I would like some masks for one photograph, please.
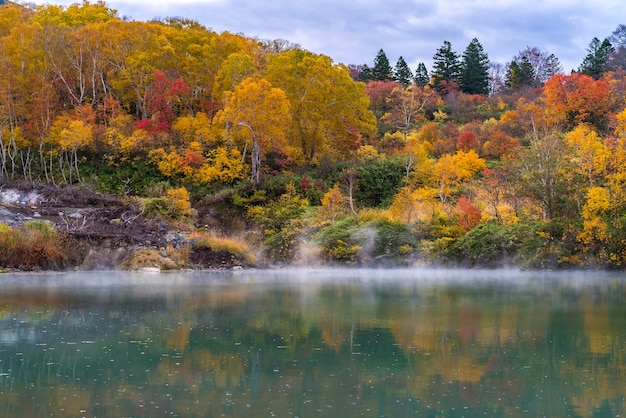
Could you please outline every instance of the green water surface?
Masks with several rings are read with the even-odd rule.
[[[626,275],[604,273],[534,273],[499,271],[431,270],[292,270],[244,272],[135,273],[99,272],[42,275],[0,275],[0,416],[13,417],[514,417],[609,417],[624,416],[626,385]]]

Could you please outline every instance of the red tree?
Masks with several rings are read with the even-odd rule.
[[[169,79],[165,74],[159,71],[155,71],[153,80],[147,93],[147,107],[150,112],[152,117],[149,119],[144,119],[137,122],[137,128],[146,130],[151,133],[169,132],[174,121],[177,115],[177,111],[181,103],[181,97],[189,93],[191,88],[179,77],[173,80]]]

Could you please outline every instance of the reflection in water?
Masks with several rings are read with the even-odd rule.
[[[139,274],[123,273],[79,273],[63,275],[13,275],[0,277],[0,415],[10,417],[79,416],[91,417],[154,416],[204,417],[209,416],[251,417],[266,416],[366,416],[395,417],[424,416],[616,416],[624,414],[626,311],[626,285],[618,275],[582,273],[540,274],[492,271],[356,270],[285,270],[268,272]]]

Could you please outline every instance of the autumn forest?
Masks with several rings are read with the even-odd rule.
[[[255,248],[258,259],[269,264],[324,263],[347,265],[438,263],[469,266],[547,268],[622,268],[626,262],[626,28],[621,26],[603,40],[591,39],[587,56],[576,71],[565,74],[555,51],[545,52],[534,46],[511,52],[510,63],[492,63],[476,38],[459,54],[447,40],[434,54],[431,71],[422,63],[413,71],[401,56],[393,66],[382,49],[370,64],[343,64],[284,40],[262,40],[241,34],[217,33],[192,20],[169,18],[145,22],[123,19],[103,2],[66,6],[5,4],[0,9],[0,182],[88,187],[103,193],[119,194],[140,207],[143,214],[189,234],[221,235]]]

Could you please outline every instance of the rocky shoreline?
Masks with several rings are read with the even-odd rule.
[[[0,221],[13,229],[32,221],[45,221],[67,237],[71,255],[67,263],[67,269],[74,270],[170,270],[190,268],[227,268],[240,267],[243,263],[234,255],[219,251],[215,252],[205,249],[190,250],[188,243],[189,232],[157,220],[147,219],[133,201],[118,195],[101,194],[85,187],[58,187],[50,185],[3,185],[0,189]]]

